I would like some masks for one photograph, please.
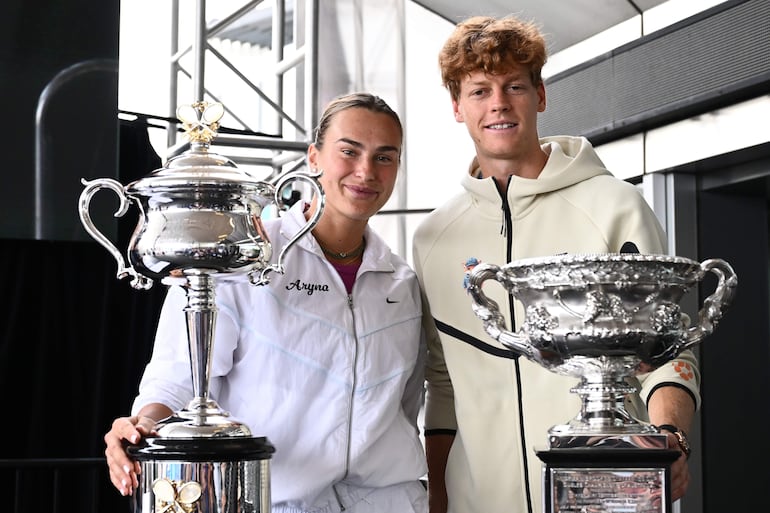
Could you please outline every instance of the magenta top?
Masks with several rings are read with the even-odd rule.
[[[337,264],[332,262],[333,267],[335,268],[341,277],[345,285],[348,294],[352,293],[352,288],[356,278],[357,272],[360,266],[360,262],[351,264]]]

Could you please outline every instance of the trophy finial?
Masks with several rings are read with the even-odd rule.
[[[182,122],[188,138],[192,144],[196,142],[208,144],[216,137],[219,126],[219,120],[224,116],[224,106],[220,103],[210,103],[203,101],[197,101],[192,104],[179,106],[177,110],[177,118]]]

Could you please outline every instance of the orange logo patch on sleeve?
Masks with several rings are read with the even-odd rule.
[[[672,364],[675,370],[679,375],[682,379],[688,381],[694,379],[694,374],[692,366],[689,363],[680,361],[673,361]]]

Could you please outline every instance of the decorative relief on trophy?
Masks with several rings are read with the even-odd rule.
[[[160,513],[168,512],[171,513],[192,513],[198,510],[197,503],[202,495],[202,489],[199,483],[192,481],[184,482],[176,481],[172,481],[165,478],[159,478],[153,483],[152,488],[155,495],[156,505],[156,510]]]
[[[219,122],[224,114],[224,106],[220,103],[196,102],[190,105],[182,105],[177,108],[177,117],[181,121],[188,138],[191,142],[208,144],[215,138],[220,125]]]

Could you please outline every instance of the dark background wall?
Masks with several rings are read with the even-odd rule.
[[[0,203],[0,235],[9,238],[34,238],[37,207],[44,211],[46,223],[59,225],[49,228],[42,238],[69,240],[80,238],[84,232],[74,229],[79,219],[71,214],[81,188],[80,177],[117,176],[117,69],[119,30],[119,1],[94,2],[75,0],[69,2],[5,0],[0,25],[0,96],[3,100],[3,121],[0,126],[4,147],[1,173],[5,190]],[[49,94],[42,122],[45,145],[40,170],[48,178],[44,184],[36,186],[36,119],[39,99],[48,84],[56,86]],[[44,193],[44,201],[36,201],[36,188]]]
[[[735,270],[739,281],[735,303],[726,314],[722,323],[701,345],[702,402],[703,513],[760,511],[766,509],[765,486],[767,474],[746,472],[746,465],[753,461],[760,462],[770,458],[770,443],[766,437],[734,437],[735,426],[748,425],[751,431],[757,430],[768,406],[767,392],[770,388],[770,348],[769,301],[768,292],[770,262],[768,216],[768,193],[770,181],[770,157],[766,152],[764,157],[755,157],[747,164],[764,175],[725,184],[710,184],[705,174],[702,178],[697,209],[699,214],[699,251],[703,258],[717,256],[729,262]],[[741,169],[739,163],[718,171]]]

